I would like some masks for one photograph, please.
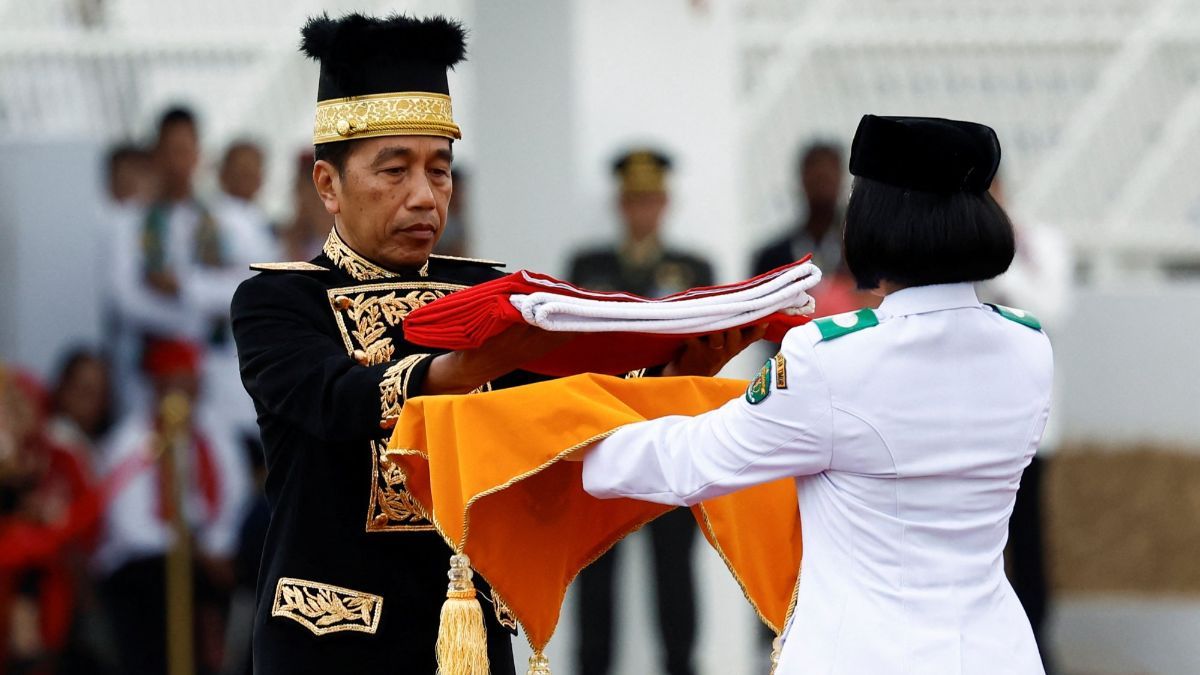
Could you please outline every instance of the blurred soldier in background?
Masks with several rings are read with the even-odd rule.
[[[624,230],[622,242],[617,246],[582,251],[570,263],[569,281],[593,290],[621,290],[648,297],[660,297],[695,287],[714,283],[711,264],[695,256],[663,246],[660,234],[669,199],[667,180],[672,161],[663,153],[650,149],[637,149],[621,154],[612,167],[619,184],[618,205]],[[688,510],[674,510],[647,525],[652,545],[658,619],[664,650],[665,670],[671,675],[686,675],[694,672],[693,657],[696,630],[695,589],[692,555],[696,526]],[[603,675],[610,672],[613,652],[614,577],[620,544],[580,573],[578,614],[580,629],[579,672],[585,675]]]
[[[811,252],[814,263],[823,271],[823,283],[810,291],[816,302],[816,316],[832,315],[864,306],[872,301],[855,291],[855,284],[845,268],[842,252],[842,228],[845,208],[842,203],[845,165],[841,148],[834,143],[816,142],[804,148],[798,157],[796,177],[804,211],[787,234],[757,251],[754,257],[751,273],[756,275],[795,261]]]
[[[448,207],[446,230],[435,246],[434,253],[443,255],[456,256],[468,256],[470,249],[470,235],[468,211],[469,207],[470,181],[469,172],[459,167],[453,167],[452,174],[454,192]]]

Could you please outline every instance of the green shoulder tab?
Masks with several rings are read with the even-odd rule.
[[[850,312],[822,318],[813,321],[819,330],[823,341],[831,340],[867,328],[879,325],[878,317],[872,309],[865,308],[854,312]]]
[[[1036,317],[1029,313],[1023,310],[990,303],[984,303],[990,308],[1004,318],[1036,330],[1042,330],[1042,325]]]

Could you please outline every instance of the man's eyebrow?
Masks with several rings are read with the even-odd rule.
[[[373,166],[377,166],[385,162],[394,158],[409,158],[412,154],[412,149],[402,146],[388,146],[379,150],[372,163]]]
[[[451,163],[453,162],[453,153],[451,149],[443,148],[435,151],[435,157]]]

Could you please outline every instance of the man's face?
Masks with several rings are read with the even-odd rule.
[[[222,187],[229,195],[248,201],[252,201],[260,190],[263,182],[263,159],[261,153],[253,147],[242,146],[234,149],[228,154],[222,167],[221,176]]]
[[[832,208],[837,202],[841,195],[843,175],[840,158],[830,153],[823,152],[811,155],[802,167],[801,186],[810,208],[817,209],[823,209]]]
[[[171,186],[182,186],[189,185],[199,160],[199,144],[195,129],[190,123],[180,121],[170,124],[163,129],[156,148],[156,158],[166,183]]]
[[[665,192],[630,192],[621,194],[619,201],[619,208],[628,233],[635,241],[658,233],[666,209],[668,200]]]
[[[354,250],[371,260],[389,268],[420,266],[425,262],[444,229],[453,186],[451,175],[452,157],[450,140],[429,136],[393,136],[357,141],[348,154],[341,174],[326,161],[319,161],[314,168],[314,181],[329,213],[334,214],[339,233]]]

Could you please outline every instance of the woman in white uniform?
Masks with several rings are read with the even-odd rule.
[[[851,149],[850,172],[856,176],[845,224],[845,258],[860,287],[885,296],[879,308],[826,318],[792,330],[742,398],[698,417],[671,417],[627,426],[592,448],[584,460],[583,486],[596,497],[627,497],[683,506],[783,477],[795,477],[803,523],[804,553],[796,608],[785,633],[778,673],[870,675],[884,673],[1043,673],[1028,621],[1004,574],[1002,556],[1017,485],[1038,444],[1049,412],[1052,372],[1051,346],[1036,320],[1022,311],[980,304],[972,283],[997,276],[1011,264],[1014,247],[1011,223],[987,192],[1001,152],[994,131],[979,124],[926,118],[884,118],[864,116]]]

